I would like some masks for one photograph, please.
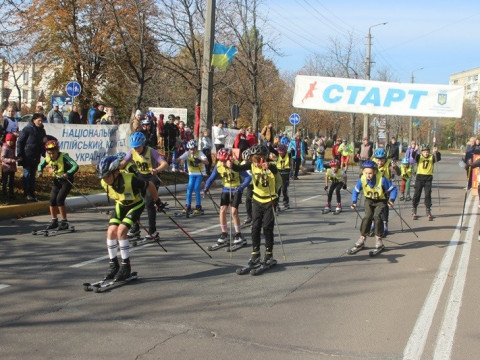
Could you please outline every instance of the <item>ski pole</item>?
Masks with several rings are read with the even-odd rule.
[[[435,171],[435,175],[437,179],[437,193],[438,197],[439,207],[441,207],[440,201],[440,197],[439,180],[439,172],[437,168],[437,166],[436,165],[434,169]],[[439,162],[438,161],[437,152],[435,152],[435,163]],[[435,143],[434,146],[436,147]]]
[[[232,197],[232,190],[230,186],[229,191],[229,197],[230,215],[230,221],[229,242],[230,250],[232,247],[232,236],[233,218]],[[232,252],[231,250],[229,253],[229,257],[231,258],[233,257]],[[232,174],[230,169],[230,178]]]
[[[274,219],[275,225],[277,229],[278,234],[280,241],[281,246],[283,254],[283,260],[286,261],[286,256],[285,252],[281,235],[279,226],[275,209],[274,200],[272,200],[272,196],[269,184],[267,183],[268,188],[269,190],[269,194],[271,201],[272,208]]]
[[[467,195],[469,190],[468,187],[469,187],[468,185],[470,182],[471,170],[471,166],[468,167],[467,184],[464,199],[462,214],[461,218],[461,222],[460,233],[461,233],[463,226],[463,222],[465,210],[466,201],[467,199]]]
[[[166,185],[163,185],[164,187],[174,199],[180,206],[182,209],[183,207],[183,206],[178,199],[171,191]],[[156,175],[159,180],[162,184],[164,184],[160,177],[157,175]]]
[[[397,184],[397,188],[399,188],[400,179],[399,181],[399,179],[396,179],[397,181],[396,180]],[[403,227],[403,223],[401,220],[400,224],[401,222],[401,229],[402,233],[404,231]],[[401,207],[399,203],[398,207],[399,205],[399,213],[401,217]]]
[[[162,209],[163,210],[159,210],[166,215],[180,230],[202,250],[210,258],[212,258],[212,256],[206,252],[206,250],[196,241],[194,239],[188,232],[173,219],[166,211]]]
[[[137,221],[138,225],[143,228],[152,239],[166,252],[168,251],[161,245],[160,240],[153,236],[147,228],[139,221]]]
[[[217,213],[217,215],[219,215],[219,211],[220,207],[214,200],[209,190],[205,191],[207,192],[209,197],[212,202]]]
[[[90,205],[91,206],[98,212],[102,214],[104,213],[96,206],[81,192],[79,188],[72,183],[67,177],[65,180],[76,189],[76,190]],[[107,197],[108,199],[108,195],[107,193]],[[108,213],[107,214],[108,216]]]
[[[399,217],[405,224],[414,234],[418,239],[418,235],[416,233],[410,226],[403,218],[399,213],[393,206],[392,208],[396,213]]]

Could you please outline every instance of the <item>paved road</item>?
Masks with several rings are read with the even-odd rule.
[[[134,248],[131,256],[133,269],[139,272],[139,281],[107,293],[97,294],[84,292],[81,283],[101,278],[107,267],[105,243],[106,216],[91,209],[79,210],[69,216],[78,232],[51,237],[33,237],[29,232],[49,222],[48,215],[0,222],[0,359],[266,359],[475,359],[480,351],[477,277],[480,269],[480,253],[477,238],[477,197],[468,197],[462,230],[460,234],[460,217],[464,199],[465,174],[457,165],[459,156],[446,156],[437,168],[433,194],[435,220],[429,223],[424,216],[416,221],[410,220],[410,204],[403,204],[398,210],[417,235],[410,231],[395,212],[391,212],[390,229],[393,233],[386,240],[387,249],[376,258],[370,258],[366,250],[350,257],[345,252],[359,236],[355,213],[347,208],[338,216],[320,214],[326,200],[321,173],[305,175],[290,188],[296,199],[296,208],[280,214],[278,220],[286,256],[285,260],[277,235],[274,253],[279,262],[276,268],[258,277],[235,275],[235,269],[248,261],[250,249],[243,249],[231,255],[222,250],[211,253],[211,260],[168,219],[159,215],[163,243],[168,254],[155,244]],[[208,213],[200,218],[176,219],[205,249],[219,234],[216,213],[207,197],[204,203]],[[350,205],[350,195],[344,192],[344,205]],[[371,237],[366,245],[373,246],[374,241]]]

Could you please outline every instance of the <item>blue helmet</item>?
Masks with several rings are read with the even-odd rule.
[[[363,169],[368,168],[377,169],[377,165],[374,161],[370,160],[367,160],[363,162],[362,167]]]
[[[386,152],[384,148],[377,148],[374,153],[374,157],[380,159],[386,158]]]
[[[409,165],[410,163],[409,159],[405,157],[403,158],[402,159],[401,164],[405,165]]]
[[[121,160],[115,155],[111,155],[103,158],[98,162],[96,169],[96,174],[98,178],[103,178],[107,176],[119,168]]]
[[[119,160],[123,160],[125,158],[126,154],[125,152],[120,152],[116,154],[116,156]]]
[[[130,147],[135,148],[144,145],[146,141],[146,139],[145,135],[141,132],[134,132],[130,137]]]

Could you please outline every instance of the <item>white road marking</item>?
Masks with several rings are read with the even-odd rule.
[[[302,202],[317,198],[321,196],[322,195],[318,195],[310,197],[300,200],[300,202]]]
[[[108,255],[107,255],[100,257],[89,260],[79,263],[70,266],[70,267],[75,268],[83,267],[83,266],[98,262],[103,261],[108,259]],[[215,225],[214,225],[197,230],[188,233],[193,234],[200,233],[220,226],[221,225],[217,224]],[[149,243],[151,244],[146,244],[138,247],[132,248],[130,248],[130,252],[133,252],[141,249],[147,247],[156,245],[157,244]]]
[[[461,218],[459,218],[456,228],[448,245],[440,265],[438,269],[418,318],[403,353],[403,360],[416,360],[421,359],[430,328],[433,320],[434,314],[438,306],[439,300],[448,276],[450,269],[459,240],[460,236]],[[469,197],[465,206],[468,210],[471,205],[471,198]]]
[[[457,327],[458,317],[462,303],[463,291],[464,290],[470,254],[474,233],[473,229],[477,218],[477,214],[474,210],[475,215],[470,216],[468,236],[466,236],[461,255],[456,272],[454,275],[454,280],[441,328],[437,336],[437,340],[433,358],[435,360],[447,360],[451,358],[452,351],[455,333]],[[478,204],[476,196],[473,210],[477,208]]]
[[[10,286],[11,285],[4,284],[0,284],[0,289],[6,288]]]

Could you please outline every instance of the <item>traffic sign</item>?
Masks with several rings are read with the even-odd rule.
[[[292,113],[289,118],[290,123],[295,126],[296,124],[297,126],[300,122],[300,115],[297,113]]]
[[[66,92],[69,96],[74,97],[75,97],[79,96],[82,90],[82,89],[81,85],[77,82],[76,81],[72,81],[68,83],[66,87]]]

